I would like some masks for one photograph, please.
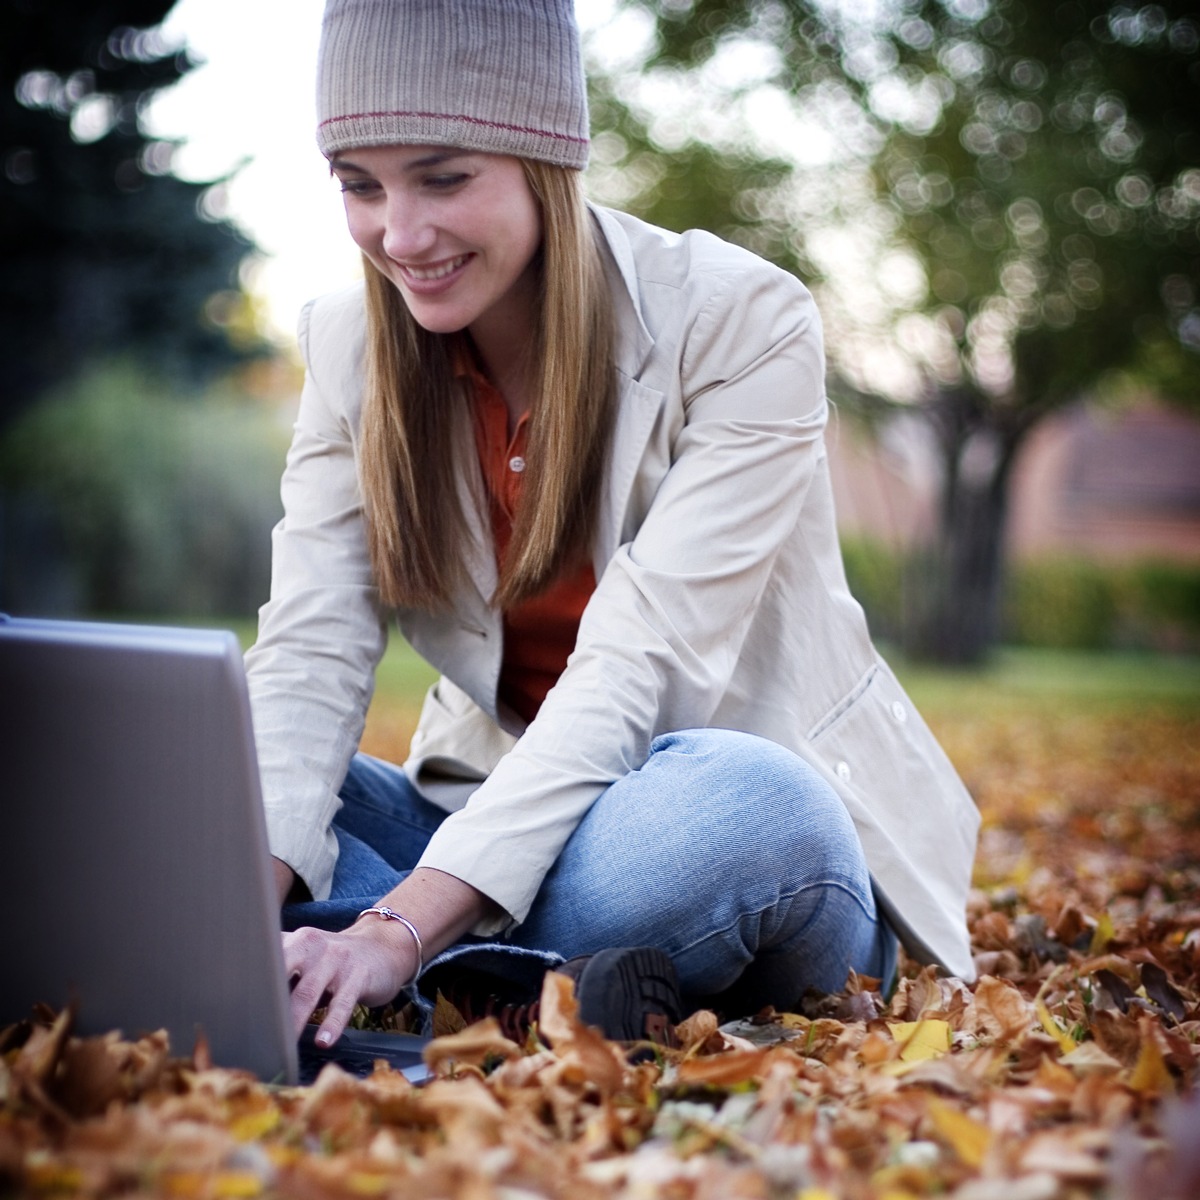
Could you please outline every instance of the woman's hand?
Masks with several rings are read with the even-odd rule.
[[[418,968],[418,949],[411,933],[402,922],[367,915],[339,934],[306,927],[283,935],[284,963],[291,987],[291,1013],[298,1036],[315,1008],[327,1004],[327,1014],[317,1033],[318,1044],[329,1045],[342,1035],[357,1002],[373,1006],[389,1003],[412,980]],[[434,869],[418,867],[378,903],[406,916],[419,931],[426,963],[487,915],[497,913],[497,906],[484,894],[455,877]]]
[[[411,934],[400,922],[364,918],[340,934],[307,927],[283,935],[284,962],[288,978],[292,981],[291,1012],[297,1037],[315,1009],[326,1003],[327,1011],[316,1036],[319,1044],[330,1045],[343,1034],[356,1004],[381,1005],[390,1002],[412,979],[417,969],[416,947]]]

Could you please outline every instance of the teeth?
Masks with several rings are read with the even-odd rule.
[[[432,281],[445,277],[460,267],[467,259],[468,255],[462,255],[455,259],[433,268],[423,269],[412,266],[405,266],[405,271],[415,279],[421,281]]]

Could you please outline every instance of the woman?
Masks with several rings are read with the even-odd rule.
[[[343,190],[349,231],[364,253],[366,285],[310,304],[300,323],[307,378],[283,487],[285,516],[275,534],[272,594],[248,663],[268,818],[298,1024],[324,999],[323,1043],[339,1037],[355,1002],[388,1002],[437,957],[439,972],[534,993],[541,971],[571,956],[593,1018],[615,1037],[641,1034],[644,1016],[677,1016],[670,964],[686,997],[745,1010],[843,986],[849,970],[890,977],[899,934],[909,952],[967,978],[973,974],[963,914],[979,817],[952,768],[872,645],[841,568],[823,441],[826,409],[820,324],[809,293],[792,276],[703,232],[677,236],[583,202],[579,179],[589,145],[584,87],[569,0],[329,0],[319,62],[319,141]],[[439,671],[403,769],[354,755],[390,618]],[[639,1008],[639,974],[666,993]],[[632,1026],[614,1013],[613,988],[635,1007]]]

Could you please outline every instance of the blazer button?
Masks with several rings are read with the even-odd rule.
[[[844,782],[848,783],[851,778],[851,770],[849,764],[843,760],[836,763],[835,771],[839,778]]]
[[[907,719],[907,711],[904,705],[901,701],[897,700],[892,703],[891,708],[891,712],[895,720],[901,724],[905,723]]]

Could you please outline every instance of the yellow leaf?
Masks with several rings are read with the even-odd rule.
[[[790,1030],[806,1030],[811,1026],[811,1021],[807,1018],[801,1015],[789,1012],[776,1015],[776,1021],[784,1028]]]
[[[1099,918],[1093,934],[1089,950],[1089,956],[1095,956],[1104,953],[1108,946],[1115,936],[1114,924],[1106,911]]]
[[[1151,1036],[1143,1036],[1138,1058],[1130,1076],[1129,1086],[1136,1091],[1144,1093],[1159,1093],[1173,1089],[1173,1081],[1156,1040]]]
[[[937,1132],[950,1146],[964,1163],[973,1168],[980,1166],[992,1140],[991,1131],[984,1125],[948,1104],[931,1097],[928,1107],[928,1113]]]
[[[836,1196],[831,1192],[826,1189],[818,1187],[802,1189],[797,1195],[796,1200],[837,1200]]]
[[[948,1022],[936,1019],[926,1019],[921,1021],[896,1023],[889,1027],[895,1041],[901,1044],[900,1059],[904,1062],[916,1062],[936,1057],[947,1052],[951,1043],[951,1031]]]
[[[30,1163],[25,1172],[25,1181],[34,1190],[40,1192],[76,1192],[82,1189],[84,1180],[81,1171],[77,1168],[50,1162]]]
[[[1072,1036],[1060,1027],[1042,1000],[1038,999],[1035,1003],[1035,1008],[1042,1026],[1046,1033],[1055,1039],[1064,1054],[1069,1054],[1077,1048],[1078,1044]]]
[[[1029,853],[1023,852],[1009,874],[1007,882],[1017,889],[1023,888],[1029,883],[1035,868],[1035,860]]]
[[[272,1130],[278,1125],[280,1118],[279,1110],[273,1106],[240,1116],[229,1124],[229,1131],[235,1140],[243,1142],[256,1140]]]
[[[386,1175],[374,1174],[361,1171],[350,1172],[347,1183],[351,1191],[360,1195],[379,1195],[388,1190],[390,1185],[389,1179]]]
[[[239,1200],[239,1198],[254,1197],[260,1195],[265,1188],[260,1177],[251,1172],[226,1171],[218,1173],[214,1178],[211,1185],[211,1194],[224,1200]]]

